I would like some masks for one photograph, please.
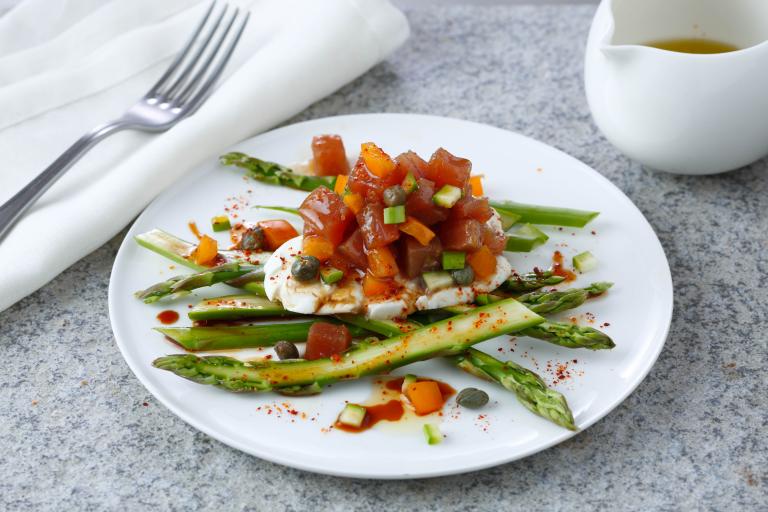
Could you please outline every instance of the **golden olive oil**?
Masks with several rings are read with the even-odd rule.
[[[675,52],[697,54],[709,54],[726,53],[741,49],[731,44],[709,39],[697,38],[681,38],[679,39],[669,39],[653,41],[646,43],[644,45],[656,48]]]

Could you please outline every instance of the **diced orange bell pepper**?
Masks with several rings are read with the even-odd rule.
[[[375,277],[380,278],[392,277],[398,274],[398,267],[394,256],[391,250],[387,246],[368,250],[367,255],[368,265],[370,273]]]
[[[483,197],[484,193],[482,182],[482,175],[476,175],[470,177],[469,182],[471,187],[472,195],[476,197]]]
[[[216,240],[206,235],[202,235],[199,244],[193,252],[192,257],[195,263],[199,265],[207,265],[213,262],[218,254],[218,245]]]
[[[304,236],[303,243],[303,254],[313,256],[322,262],[327,261],[333,255],[334,247],[332,243],[324,237],[314,235]]]
[[[360,155],[369,171],[380,178],[384,178],[394,170],[397,164],[380,148],[375,144],[371,142],[361,144],[361,153]]]
[[[398,226],[401,231],[415,238],[421,245],[426,246],[436,236],[434,232],[425,225],[416,219],[408,215],[405,222]]]
[[[444,404],[444,399],[439,386],[437,382],[433,381],[418,381],[407,386],[406,394],[418,415],[425,415],[440,410]]]
[[[263,229],[266,243],[268,250],[273,251],[280,247],[282,244],[299,235],[296,230],[291,224],[284,220],[259,221],[258,225]]]
[[[483,245],[479,250],[472,253],[467,256],[467,261],[475,273],[475,276],[481,279],[485,279],[493,275],[496,270],[497,261],[496,257],[487,246]]]
[[[346,193],[343,197],[343,201],[348,208],[355,214],[359,213],[363,209],[364,205],[364,201],[362,195],[355,193]]]
[[[375,277],[370,274],[366,274],[363,279],[363,292],[366,297],[375,297],[385,295],[394,290],[394,283],[388,279],[380,279]]]
[[[335,182],[334,187],[334,192],[340,195],[343,195],[345,189],[348,181],[348,175],[338,175]]]

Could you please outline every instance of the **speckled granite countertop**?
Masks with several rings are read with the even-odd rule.
[[[547,142],[586,162],[617,184],[649,218],[668,254],[675,286],[675,314],[667,346],[648,378],[621,406],[588,430],[561,445],[518,462],[467,475],[417,481],[383,482],[340,479],[281,467],[235,451],[194,430],[157,403],[130,372],[113,341],[107,310],[108,277],[122,234],[66,271],[43,289],[0,315],[0,420],[0,510],[206,509],[239,510],[624,510],[682,509],[755,510],[768,508],[768,378],[768,172],[765,161],[731,174],[692,178],[650,173],[621,155],[603,139],[590,119],[582,88],[582,51],[594,7],[453,6],[431,10],[409,10],[414,34],[405,48],[363,77],[306,111],[293,121],[337,114],[384,111],[429,113],[464,118],[511,129]]]

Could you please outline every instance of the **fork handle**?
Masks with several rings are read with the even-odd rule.
[[[100,141],[112,134],[129,127],[128,123],[122,120],[118,120],[98,126],[80,138],[41,173],[0,207],[0,241],[4,238],[21,216],[38,200],[40,196],[86,153]]]

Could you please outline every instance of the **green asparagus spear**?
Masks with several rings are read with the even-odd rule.
[[[611,287],[612,283],[605,282],[591,283],[588,287],[551,291],[534,291],[521,295],[515,298],[538,314],[549,314],[575,308],[581,305],[589,298],[599,296]],[[460,304],[446,307],[442,309],[453,314],[458,314],[474,309],[473,305]],[[494,294],[489,294],[489,298],[492,302],[500,299]]]
[[[512,298],[485,306],[464,314],[387,339],[368,343],[364,342],[335,357],[308,361],[302,360],[270,361],[246,363],[233,358],[223,357],[200,357],[190,354],[164,356],[155,360],[153,365],[199,383],[214,385],[232,391],[264,391],[316,384],[320,386],[340,380],[355,379],[368,375],[382,373],[418,361],[441,355],[456,354],[479,342],[504,334],[509,334],[545,321]]]
[[[240,264],[234,262],[225,264],[192,274],[177,276],[151,286],[144,290],[136,292],[135,296],[147,303],[153,303],[164,297],[172,296],[176,297],[190,293],[194,289],[205,287],[239,278],[247,274],[258,271],[261,267]]]
[[[196,246],[171,234],[159,229],[154,229],[148,232],[137,235],[135,239],[138,244],[173,261],[198,271],[210,270],[210,268],[195,263],[189,256]],[[227,282],[227,284],[244,289],[258,296],[265,296],[263,284],[264,276],[262,270],[257,268],[250,272]],[[218,251],[225,263],[237,263],[251,265],[256,261],[263,263],[268,257],[270,253],[263,253],[246,256],[243,252],[235,250]]]
[[[271,346],[282,340],[294,342],[306,342],[310,327],[316,321],[312,321],[261,325],[235,326],[166,327],[154,328],[159,332],[189,351],[223,350],[227,349],[265,347]],[[349,326],[352,337],[359,337],[369,335],[370,331],[354,326]],[[322,320],[332,322],[335,320],[326,318]]]
[[[584,327],[569,323],[545,321],[545,322],[518,332],[518,336],[526,336],[546,341],[552,344],[568,348],[586,348],[591,350],[606,349],[611,349],[615,347],[613,340],[606,334],[596,329],[589,327]],[[414,316],[426,323],[432,323],[443,319],[451,315],[447,310],[453,310],[452,306],[443,310],[435,310],[419,313]],[[367,328],[374,332],[380,332],[374,327]],[[465,311],[471,310],[473,306],[469,306]],[[359,325],[366,327],[365,323],[359,323]]]
[[[544,287],[557,285],[566,278],[556,275],[551,270],[537,271],[535,268],[533,272],[522,274],[516,274],[509,278],[501,287],[504,291],[515,293],[524,293],[536,290]]]
[[[549,342],[556,345],[568,348],[584,348],[592,350],[611,349],[615,347],[613,340],[606,334],[596,329],[589,327],[575,325],[570,323],[548,322],[544,322],[530,328],[520,331],[519,335],[531,337]]]
[[[583,227],[592,220],[599,215],[599,212],[569,209],[554,207],[524,204],[510,201],[490,201],[490,205],[498,211],[519,215],[518,222],[545,225],[553,225],[575,227]]]
[[[224,165],[233,165],[247,170],[252,178],[265,183],[283,186],[305,191],[311,191],[320,186],[324,186],[333,190],[335,182],[335,176],[311,176],[296,174],[290,169],[279,164],[258,159],[239,152],[232,152],[221,156],[219,161]]]
[[[223,165],[233,165],[246,169],[253,178],[266,183],[288,187],[306,191],[311,191],[320,186],[325,186],[333,190],[336,178],[332,176],[311,176],[296,174],[292,169],[273,162],[266,161],[238,152],[232,152],[221,156],[220,160]],[[510,201],[491,201],[490,205],[501,215],[506,229],[516,222],[537,224],[582,227],[599,215],[598,212],[525,204]]]
[[[534,291],[517,297],[517,300],[525,304],[533,311],[539,314],[550,314],[577,307],[584,303],[588,298],[600,295],[609,289],[613,283],[602,282],[597,283],[593,283],[584,288],[578,288],[553,291]]]
[[[461,354],[453,357],[452,361],[455,365],[473,375],[497,382],[508,390],[513,392],[524,406],[536,414],[570,430],[577,430],[572,413],[564,396],[555,390],[549,389],[541,378],[533,372],[511,361],[502,362],[478,350],[471,348]]]
[[[232,320],[273,316],[289,316],[294,314],[283,309],[279,303],[269,301],[263,298],[246,295],[233,295],[203,300],[190,311],[189,316],[191,320]],[[553,344],[568,348],[609,349],[616,346],[609,336],[596,329],[573,324],[548,321],[531,328],[520,331],[519,335],[543,340]],[[418,328],[422,325],[414,320],[405,321],[368,319],[361,315],[341,314],[335,317],[346,323],[389,337]],[[534,308],[561,310],[580,305],[582,300],[590,296],[587,290],[597,293],[606,288],[607,283],[595,283],[584,289],[579,289],[577,294],[568,293],[561,297],[533,305]],[[474,305],[456,305],[437,310],[418,313],[413,317],[428,324],[475,309]],[[492,294],[492,303],[502,299]],[[245,340],[242,347],[249,346]],[[573,300],[574,295],[578,300]]]
[[[194,321],[225,320],[237,320],[266,317],[285,317],[304,316],[300,314],[285,310],[279,302],[270,301],[266,298],[253,295],[229,295],[220,297],[205,299],[194,306],[188,313],[189,318]]]

